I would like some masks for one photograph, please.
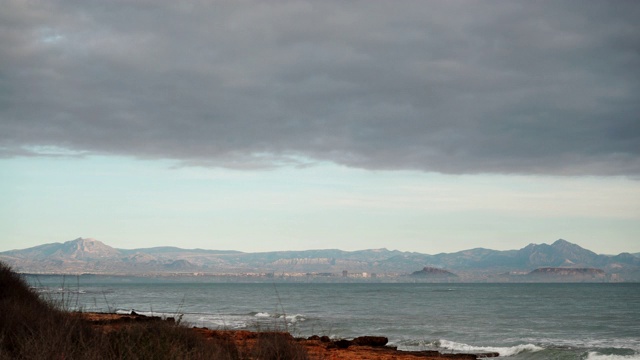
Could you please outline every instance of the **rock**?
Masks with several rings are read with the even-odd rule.
[[[331,341],[330,337],[329,337],[325,335],[325,336],[320,337],[320,341],[326,343],[331,342]]]
[[[490,352],[488,353],[484,353],[478,354],[478,358],[486,358],[499,357],[500,355],[499,353],[495,352]]]
[[[377,347],[381,347],[385,346],[388,342],[388,338],[387,337],[377,336],[361,336],[363,337],[358,337],[353,340],[352,342],[354,345],[365,346]]]
[[[351,341],[343,339],[335,341],[333,343],[337,348],[341,349],[345,349],[349,347],[352,343]]]

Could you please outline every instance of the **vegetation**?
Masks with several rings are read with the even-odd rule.
[[[249,350],[245,350],[229,339],[219,339],[207,338],[182,325],[167,321],[141,322],[131,322],[123,326],[107,329],[94,326],[82,317],[65,310],[63,305],[44,300],[17,274],[4,264],[0,262],[0,360],[9,359],[223,359],[258,359],[262,360],[291,359],[308,359],[307,354],[303,347],[286,337],[267,332],[259,334],[257,343]]]
[[[252,358],[264,360],[277,360],[281,359],[302,360],[309,359],[306,350],[299,344],[293,341],[283,333],[273,332],[263,332],[259,334],[257,343],[252,352]]]

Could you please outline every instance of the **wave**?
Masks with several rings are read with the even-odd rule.
[[[607,355],[596,352],[589,352],[587,356],[586,360],[640,360],[640,354],[628,355],[617,355],[611,354]]]
[[[226,316],[218,315],[200,315],[202,316],[189,317],[185,316],[185,320],[189,323],[195,325],[206,327],[215,327],[221,329],[245,329],[249,326],[249,322],[245,319],[243,317],[230,315]]]
[[[495,352],[499,353],[501,357],[513,356],[525,352],[536,352],[544,350],[544,348],[533,344],[522,344],[509,347],[476,346],[475,346],[442,339],[437,341],[434,345],[444,349],[462,352]]]
[[[85,290],[76,289],[64,288],[34,288],[32,287],[31,289],[39,293],[44,294],[67,294],[65,293],[74,294],[85,294],[88,292]]]
[[[135,312],[136,314],[150,317],[155,316],[161,317],[166,315],[173,316],[165,313],[158,312],[144,311],[140,311],[132,309],[131,310],[117,309],[114,313],[121,315],[130,315],[134,313]]]
[[[304,321],[307,319],[301,314],[297,314],[293,315],[282,315],[278,318],[282,318],[286,319],[287,322],[291,323],[295,323],[300,321]]]
[[[640,353],[640,338],[636,339],[630,338],[625,338],[577,339],[541,338],[520,338],[521,341],[539,344],[545,347],[565,347],[574,348],[597,349],[622,349],[620,350],[628,349]],[[507,339],[507,341],[512,340],[518,340],[516,339]]]
[[[305,315],[299,314],[292,315],[280,314],[271,314],[267,312],[253,312],[249,314],[257,318],[264,319],[268,318],[273,319],[281,319],[285,320],[290,323],[295,323],[299,321],[305,321],[306,319]]]

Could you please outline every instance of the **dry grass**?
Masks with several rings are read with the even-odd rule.
[[[291,339],[289,333],[273,332],[263,332],[259,334],[256,345],[253,349],[253,358],[263,360],[278,360],[282,359],[295,360],[308,360],[309,358],[308,354],[305,348]]]
[[[165,321],[134,323],[109,331],[98,330],[90,323],[77,316],[73,316],[58,304],[43,300],[31,289],[21,277],[4,264],[0,263],[0,359],[165,359],[210,359],[233,360],[257,359],[264,360],[307,360],[308,356],[304,348],[291,339],[281,335],[266,332],[259,335],[258,340],[251,350],[243,353],[233,341],[221,339],[206,339],[187,327]]]

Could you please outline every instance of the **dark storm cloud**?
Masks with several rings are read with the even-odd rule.
[[[495,173],[633,175],[640,174],[640,7],[635,1],[473,2],[438,1],[396,2],[294,2],[54,1],[32,2],[6,0],[0,17],[0,150],[5,157],[39,153],[42,146],[63,148],[84,153],[117,154],[148,158],[169,158],[206,166],[251,167],[323,160],[370,169],[413,169],[451,173]]]

